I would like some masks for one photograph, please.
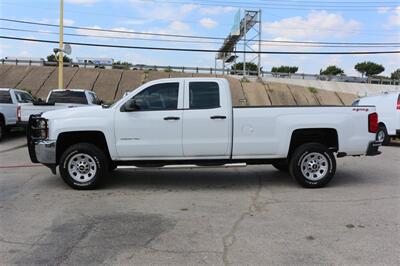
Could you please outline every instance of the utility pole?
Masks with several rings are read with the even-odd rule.
[[[60,0],[60,11],[59,38],[58,65],[58,87],[59,89],[63,89],[64,85],[63,82],[63,7],[64,5],[63,0]]]
[[[258,78],[261,78],[261,42],[262,24],[262,11],[261,8],[258,12],[258,21],[259,25],[258,34],[259,39],[258,40],[258,53],[259,51],[258,58]]]

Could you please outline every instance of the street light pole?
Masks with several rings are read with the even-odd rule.
[[[64,85],[63,87],[63,0],[60,0],[60,11],[59,38],[59,44],[58,63],[59,61],[58,68],[59,66],[58,73],[58,87],[59,89],[63,89]]]

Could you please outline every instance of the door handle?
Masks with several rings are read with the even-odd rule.
[[[164,117],[164,120],[180,120],[180,117],[176,117],[170,116],[168,117]]]
[[[226,116],[216,115],[215,116],[211,116],[210,119],[226,119]]]

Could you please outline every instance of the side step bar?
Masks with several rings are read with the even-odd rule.
[[[176,165],[168,165],[160,167],[150,167],[130,166],[118,166],[118,169],[145,169],[149,168],[158,169],[185,169],[204,168],[230,168],[245,167],[248,165],[245,163],[227,163],[229,164],[217,165],[196,165],[192,164]]]

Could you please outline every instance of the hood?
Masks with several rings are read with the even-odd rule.
[[[41,116],[49,120],[54,119],[60,119],[79,118],[99,115],[99,112],[102,112],[107,110],[98,105],[94,105],[96,106],[91,106],[77,107],[62,109],[44,112]]]

